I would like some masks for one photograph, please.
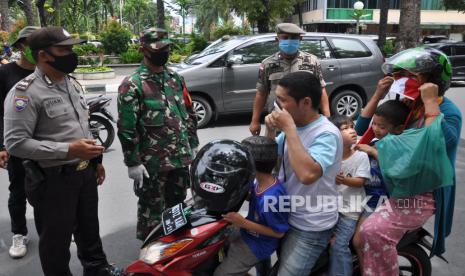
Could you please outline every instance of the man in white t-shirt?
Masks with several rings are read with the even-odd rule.
[[[365,193],[363,185],[370,176],[370,162],[367,153],[355,150],[353,147],[357,141],[357,136],[352,119],[346,116],[334,115],[329,120],[340,130],[343,141],[343,150],[341,171],[336,178],[337,189],[340,203],[342,200],[342,206],[339,204],[339,218],[334,231],[335,239],[331,246],[330,255],[330,266],[329,275],[352,275],[352,255],[349,247],[351,239],[357,226],[358,219],[362,211],[362,204]]]
[[[337,204],[337,194],[335,180],[336,176],[340,170],[342,155],[342,141],[340,132],[327,118],[319,114],[318,109],[322,95],[321,85],[317,77],[307,71],[298,71],[286,75],[280,80],[276,90],[277,107],[265,120],[269,136],[274,136],[274,130],[278,129],[283,132],[276,138],[278,145],[278,152],[283,158],[279,174],[279,179],[285,182],[285,187],[291,199],[291,210],[289,219],[290,229],[287,233],[282,244],[280,259],[279,275],[308,275],[320,255],[327,246],[333,231],[332,230],[338,219]]]

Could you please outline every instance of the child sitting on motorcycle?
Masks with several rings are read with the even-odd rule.
[[[241,229],[235,229],[230,236],[230,243],[226,258],[222,262],[215,271],[214,276],[237,275],[244,275],[252,268],[263,260],[268,259],[278,247],[279,241],[287,231],[289,227],[288,222],[288,213],[279,211],[279,206],[267,207],[267,202],[279,202],[279,198],[287,195],[285,188],[279,180],[271,174],[271,173],[278,159],[276,142],[271,138],[259,136],[252,136],[242,141],[242,145],[248,149],[253,157],[255,162],[256,172],[256,179],[251,185],[249,209],[246,219],[236,212],[231,212],[223,216],[228,222]]]
[[[361,212],[359,203],[365,196],[363,185],[370,177],[370,165],[367,153],[355,150],[353,146],[357,143],[357,136],[352,119],[346,116],[335,115],[330,117],[330,121],[340,130],[343,143],[343,150],[341,170],[336,179],[338,197],[342,197],[342,206],[339,206],[339,218],[334,230],[335,239],[330,248],[330,264],[329,275],[352,275],[352,254],[349,247],[352,236],[356,228],[357,222]]]
[[[369,157],[370,165],[370,175],[369,180],[364,183],[365,196],[369,197],[366,204],[368,208],[365,208],[359,219],[357,227],[353,237],[353,244],[359,258],[361,258],[360,246],[359,227],[370,214],[381,204],[383,199],[387,197],[387,193],[382,176],[378,161],[378,153],[376,149],[376,143],[382,139],[388,134],[392,134],[396,135],[401,134],[406,120],[409,113],[409,109],[403,102],[395,100],[389,100],[377,107],[369,104],[363,110],[357,121],[355,128],[357,130],[357,134],[362,135],[368,127],[371,120],[373,121],[371,127],[375,138],[368,144],[358,144],[354,149],[367,153]],[[391,78],[380,80],[379,86],[373,97],[377,97],[382,91],[386,83],[392,83]]]
[[[432,254],[442,254],[445,250],[444,244],[446,236],[450,234],[452,222],[452,216],[454,205],[455,183],[447,187],[442,187],[426,192],[399,199],[391,198],[380,207],[390,205],[390,210],[376,211],[366,219],[360,228],[360,234],[363,275],[399,275],[396,247],[399,241],[406,232],[422,226],[435,213],[435,229]],[[451,69],[450,61],[444,53],[431,48],[417,48],[405,50],[390,58],[383,66],[383,70],[387,75],[399,70],[405,70],[409,72],[409,79],[417,83],[417,95],[410,95],[414,100],[404,100],[409,106],[408,127],[422,128],[433,124],[438,116],[444,115],[440,123],[445,140],[446,151],[452,166],[454,166],[461,128],[461,114],[457,107],[443,95],[450,85]],[[391,77],[387,77],[381,81],[386,83],[382,92],[387,93],[392,81]],[[371,99],[371,106],[376,106],[382,98],[378,92],[378,96]],[[412,185],[423,185],[420,183],[412,183]]]

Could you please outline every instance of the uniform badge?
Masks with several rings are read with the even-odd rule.
[[[15,110],[19,112],[25,109],[27,106],[29,102],[29,99],[27,97],[23,96],[15,96],[14,100]]]

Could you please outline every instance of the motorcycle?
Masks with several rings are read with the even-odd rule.
[[[107,108],[110,104],[112,99],[104,95],[99,95],[86,98],[87,103],[89,107],[90,118],[89,121],[89,128],[93,138],[97,140],[99,145],[103,146],[107,149],[111,146],[114,140],[115,136],[115,131],[113,126],[111,122],[116,123],[116,122],[111,113]]]
[[[192,206],[180,204],[166,210],[163,214],[162,222],[152,231],[142,245],[140,259],[134,262],[125,269],[128,276],[170,275],[174,276],[195,275],[212,275],[215,269],[221,261],[225,252],[225,243],[229,235],[228,223],[224,219],[208,215],[205,210],[195,210]],[[422,227],[407,233],[399,243],[397,247],[399,259],[399,265],[400,275],[431,276],[431,261],[425,249],[430,251],[432,246],[428,239],[432,235]],[[329,268],[329,245],[320,256],[309,275],[326,275]],[[361,275],[360,267],[354,249],[353,252],[353,275]],[[271,269],[270,276],[278,275],[279,259]]]
[[[243,181],[247,174],[240,174],[247,169],[230,166],[227,162],[234,162],[246,155],[232,154],[228,151],[220,152],[219,142],[214,142],[209,143],[200,150],[191,166],[191,186],[193,197],[187,201],[166,209],[162,214],[160,223],[148,235],[141,248],[139,259],[128,266],[124,272],[129,276],[156,276],[163,275],[176,276],[199,275],[212,275],[224,256],[230,231],[229,223],[221,217],[221,212],[238,211],[247,197],[247,189],[244,195],[243,189],[236,182],[247,183],[251,180]],[[432,236],[422,227],[406,234],[398,244],[399,267],[402,275],[431,276],[431,261],[425,250],[431,251],[432,245],[428,239]],[[325,275],[329,267],[329,244],[315,264],[310,275]],[[353,254],[353,275],[361,275],[360,267],[354,249]],[[272,269],[269,275],[277,275],[279,264],[279,257]],[[229,204],[224,210],[219,207],[226,200]],[[233,142],[223,142],[223,146]],[[227,163],[220,163],[225,159]],[[230,200],[234,195],[234,201]]]

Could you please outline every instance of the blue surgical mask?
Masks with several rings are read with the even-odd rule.
[[[284,53],[288,55],[291,55],[296,54],[300,46],[300,39],[289,39],[287,40],[280,40],[279,43],[279,49]]]

